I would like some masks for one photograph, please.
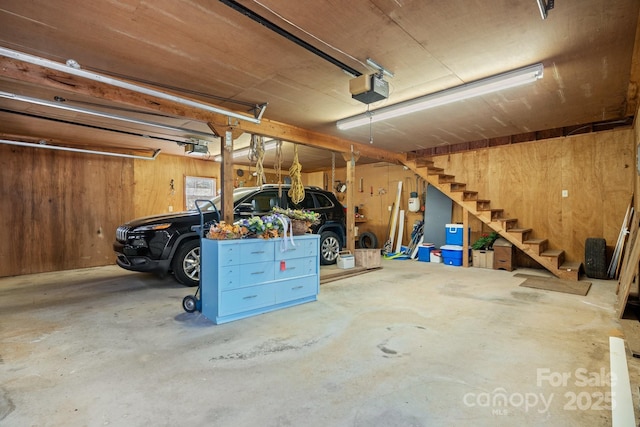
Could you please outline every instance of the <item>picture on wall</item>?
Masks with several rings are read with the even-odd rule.
[[[196,209],[195,201],[200,199],[211,200],[216,196],[216,179],[214,178],[189,176],[185,176],[185,205],[187,210]]]

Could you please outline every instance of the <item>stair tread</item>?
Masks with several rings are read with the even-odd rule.
[[[533,230],[530,228],[513,228],[509,230],[509,232],[516,233],[523,233],[530,232]]]
[[[565,252],[562,250],[546,250],[540,254],[541,256],[552,257],[557,257],[563,254]]]
[[[429,166],[433,167],[434,164],[433,161],[424,159],[416,159],[414,160],[415,162],[417,167],[429,167]]]
[[[497,221],[502,222],[510,222],[517,221],[517,218],[499,218],[501,219],[497,219]]]
[[[543,243],[548,241],[548,239],[529,239],[522,242],[525,244],[532,244],[534,245]]]
[[[503,212],[503,209],[499,208],[479,208],[476,210],[486,212],[492,211],[490,212]]]
[[[564,270],[576,270],[580,268],[582,264],[580,261],[565,261],[559,268],[559,269]]]

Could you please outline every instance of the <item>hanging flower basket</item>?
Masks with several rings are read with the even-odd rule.
[[[291,222],[293,235],[301,235],[305,234],[310,231],[311,222],[302,220],[294,219],[292,219]]]

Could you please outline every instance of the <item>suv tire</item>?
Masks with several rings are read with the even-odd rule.
[[[339,238],[337,234],[331,231],[326,231],[321,233],[320,242],[320,264],[325,265],[334,264],[338,256],[340,249],[340,242]]]
[[[182,243],[174,255],[172,269],[177,280],[184,285],[191,287],[198,286],[200,273],[200,243],[199,239],[194,239]]]

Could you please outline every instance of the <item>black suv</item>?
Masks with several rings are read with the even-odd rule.
[[[197,209],[185,212],[164,214],[136,219],[118,227],[113,248],[117,255],[117,264],[127,270],[165,274],[172,271],[180,283],[189,286],[195,286],[199,283],[200,257],[199,229],[202,220],[206,232],[214,222],[219,222],[220,196],[210,202],[198,204],[202,216]],[[273,207],[310,210],[320,214],[320,222],[312,227],[312,233],[320,235],[320,264],[335,264],[339,250],[346,245],[345,209],[332,193],[317,187],[305,187],[305,198],[300,204],[294,204],[287,196],[290,185],[283,185],[280,198],[278,185],[265,185],[261,187],[242,187],[234,190],[234,220],[247,216],[261,216],[270,213]]]

